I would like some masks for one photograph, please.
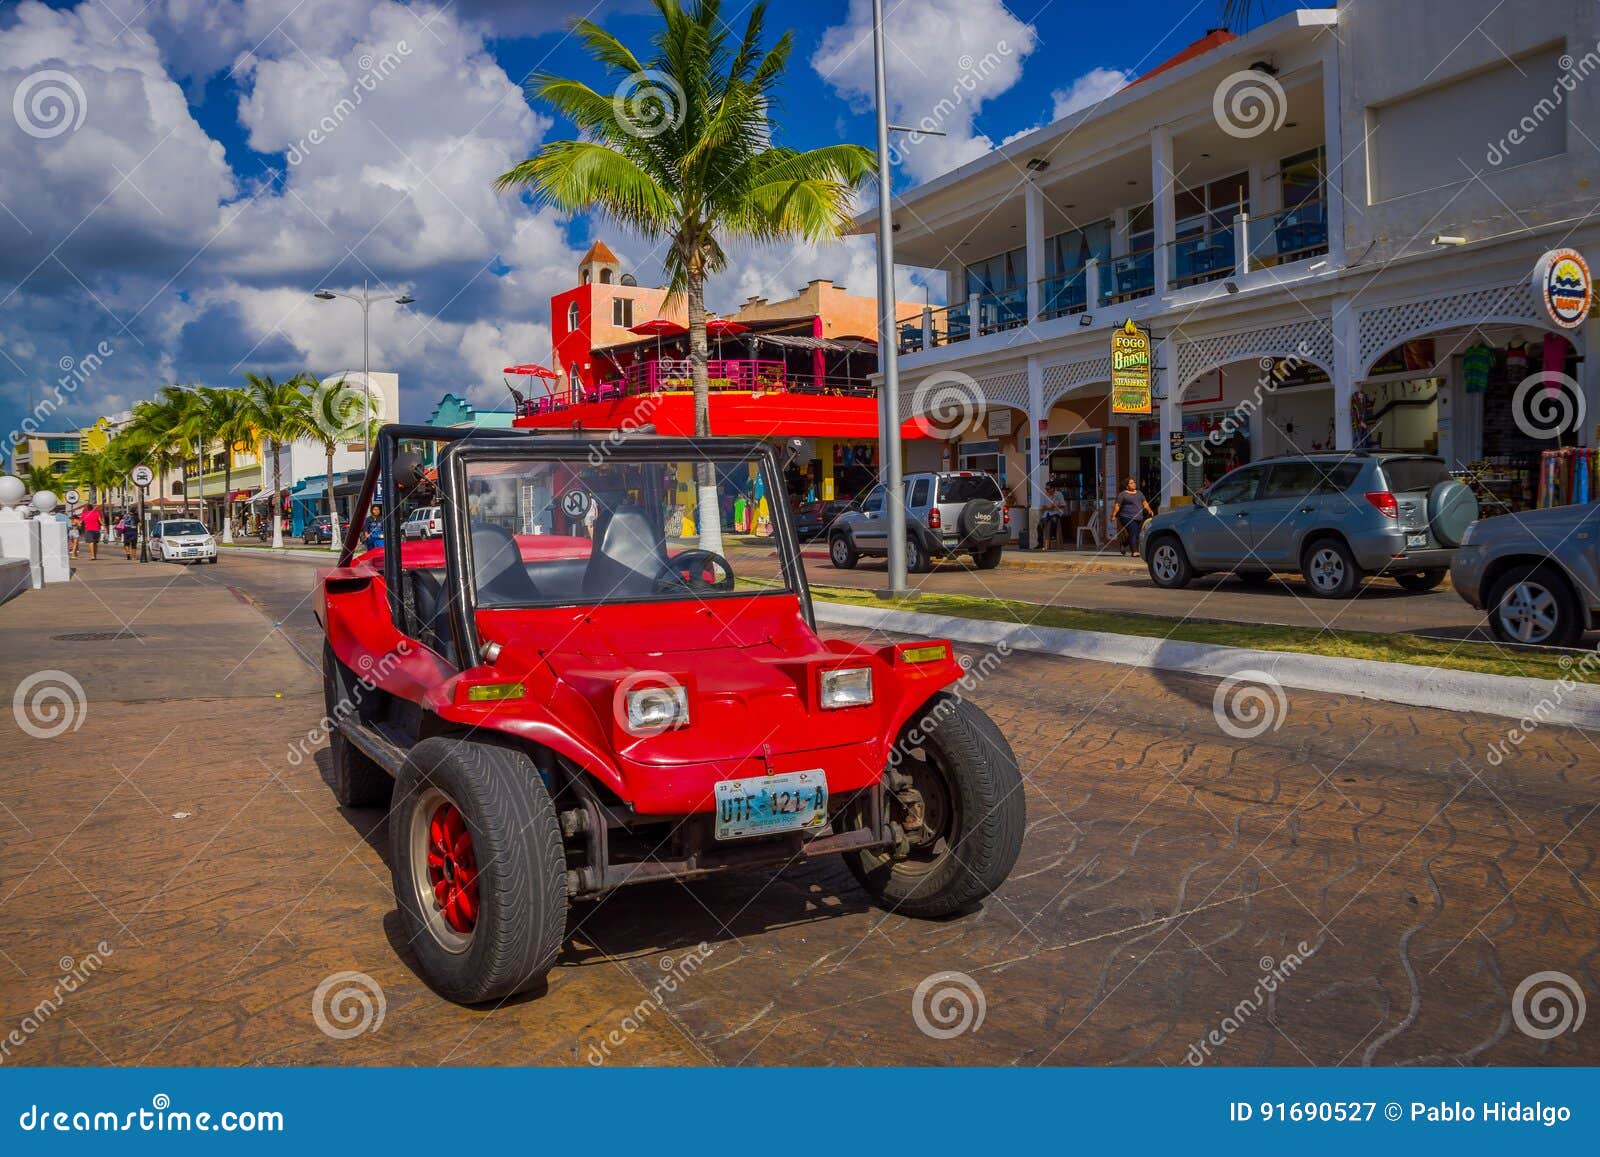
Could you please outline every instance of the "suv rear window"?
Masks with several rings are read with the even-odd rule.
[[[1449,481],[1451,477],[1444,461],[1439,458],[1418,458],[1385,460],[1380,467],[1391,492],[1427,492],[1440,482]]]
[[[973,474],[940,477],[937,498],[938,503],[962,503],[976,499],[982,499],[1001,502],[1002,496],[998,483],[990,474]]]

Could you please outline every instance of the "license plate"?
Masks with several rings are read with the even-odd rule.
[[[714,786],[716,813],[715,838],[723,840],[762,836],[824,826],[826,822],[827,789],[825,773],[820,769],[716,782]]]
[[[1407,543],[1408,547],[1425,547],[1427,544],[1427,536],[1424,532],[1423,533],[1408,534],[1407,539]]]
[[[183,555],[186,557],[190,557],[198,555],[199,551],[193,548],[183,549]]]

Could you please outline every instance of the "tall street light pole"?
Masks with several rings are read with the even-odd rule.
[[[206,515],[204,504],[204,481],[206,445],[203,412],[197,424],[198,434],[197,473],[197,500],[200,506],[200,519],[205,525]],[[203,388],[196,386],[186,386],[180,384],[175,387],[182,391],[191,393],[201,398],[205,397]],[[188,492],[185,484],[185,513],[187,513],[188,499]]]
[[[368,281],[364,278],[362,294],[358,295],[323,288],[313,295],[320,300],[329,301],[342,297],[353,301],[361,306],[363,318],[363,358],[362,365],[364,402],[362,439],[364,450],[364,468],[370,469],[371,397],[369,359],[370,306],[378,299],[371,295]],[[415,299],[407,293],[393,299],[395,304],[404,306],[414,303]],[[326,480],[330,510],[332,510],[332,478]]]
[[[889,129],[885,74],[886,68],[882,0],[873,0],[875,85],[878,179],[878,274],[879,344],[883,381],[881,448],[888,528],[888,595],[894,597],[906,594],[906,527],[902,477],[897,350],[897,319],[891,213],[892,190],[889,151]]]

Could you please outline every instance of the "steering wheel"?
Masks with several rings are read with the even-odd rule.
[[[689,549],[667,559],[667,570],[656,583],[656,590],[663,593],[682,590],[697,591],[730,591],[734,589],[734,577],[728,560],[717,552],[701,549]]]

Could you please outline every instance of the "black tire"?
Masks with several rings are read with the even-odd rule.
[[[915,534],[909,534],[906,541],[906,568],[909,573],[924,573],[931,570],[932,563],[928,553]]]
[[[205,561],[211,565],[216,565],[219,561],[219,557],[213,557]]]
[[[1301,571],[1307,587],[1315,597],[1332,599],[1353,597],[1364,576],[1348,546],[1340,539],[1323,537],[1309,544],[1303,553]]]
[[[1162,534],[1147,544],[1147,566],[1152,580],[1156,585],[1165,589],[1183,589],[1195,577],[1195,573],[1179,538],[1173,534]]]
[[[1003,551],[1003,545],[996,545],[979,552],[975,552],[973,556],[974,563],[978,569],[989,570],[994,569],[999,566],[1002,559]]]
[[[355,747],[339,729],[339,721],[347,719],[354,721],[372,713],[379,691],[360,683],[349,669],[337,659],[330,644],[325,643],[323,659],[325,712],[329,724],[332,787],[336,800],[345,807],[364,808],[386,806],[391,796],[394,781],[384,768]]]
[[[541,984],[565,940],[567,901],[563,847],[554,806],[533,761],[521,751],[468,740],[436,737],[421,741],[412,750],[397,783],[397,802],[389,821],[394,890],[408,945],[416,953],[422,978],[441,996],[464,1005],[502,1000]],[[456,809],[470,839],[465,849],[477,899],[473,924],[465,934],[455,931],[435,903],[428,865],[429,830],[445,805]]]
[[[1514,644],[1571,647],[1579,645],[1585,626],[1581,607],[1566,577],[1549,565],[1525,564],[1512,567],[1495,581],[1486,603],[1491,630],[1500,641]]]
[[[942,918],[968,910],[1003,884],[1020,854],[1026,818],[1022,781],[1016,758],[1004,736],[982,710],[946,692],[939,692],[914,717],[895,750],[908,753],[897,771],[916,778],[925,777],[944,791],[943,836],[899,861],[885,851],[865,850],[844,855],[848,867],[876,903],[893,912],[916,918]],[[920,730],[921,743],[913,747],[911,735]]]
[[[829,538],[829,552],[830,562],[836,569],[854,569],[858,563],[860,555],[850,536],[845,533],[836,533]]]
[[[1271,580],[1272,576],[1270,572],[1262,571],[1237,571],[1233,576],[1242,584],[1249,587],[1263,587]]]
[[[1447,572],[1446,568],[1434,568],[1422,571],[1395,575],[1395,580],[1404,590],[1420,593],[1430,591],[1438,587],[1445,579]]]

